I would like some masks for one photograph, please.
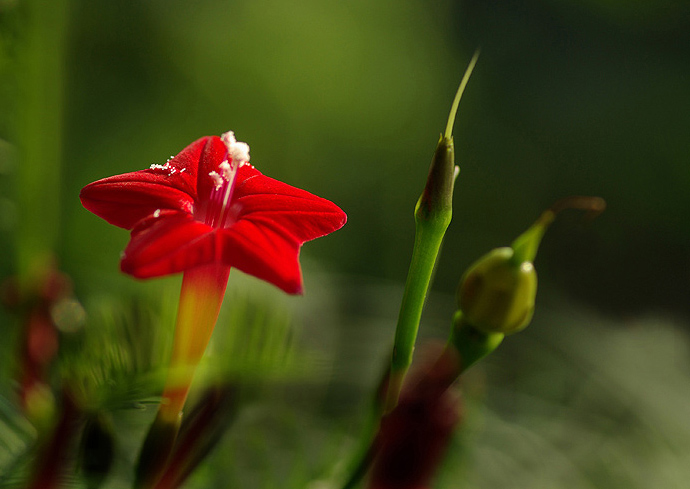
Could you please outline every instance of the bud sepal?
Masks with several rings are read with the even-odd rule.
[[[453,318],[453,325],[449,342],[458,351],[461,364],[461,371],[464,371],[472,365],[492,352],[500,345],[506,335],[499,332],[485,332],[478,329],[469,324],[461,311],[456,311]]]

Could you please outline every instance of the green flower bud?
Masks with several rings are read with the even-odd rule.
[[[452,132],[460,100],[478,59],[479,49],[474,54],[462,79],[452,104],[447,123],[445,132],[439,139],[432,161],[425,188],[416,205],[415,212],[415,218],[418,224],[428,222],[438,226],[444,233],[452,217],[452,201],[454,184],[460,170],[455,164],[455,156]]]
[[[457,90],[449,115],[445,132],[439,139],[432,161],[425,188],[416,205],[415,212],[415,218],[418,225],[428,223],[433,226],[438,226],[443,234],[451,221],[452,211],[452,201],[454,184],[460,170],[455,164],[454,143],[452,133],[455,119],[461,98],[479,56],[478,49],[474,54]]]
[[[454,148],[453,138],[441,136],[433,157],[426,185],[415,207],[415,217],[417,221],[438,223],[443,233],[451,221],[452,211],[452,198],[455,179],[459,170],[455,165]]]
[[[458,292],[458,304],[467,322],[473,327],[485,333],[497,333],[510,334],[524,329],[532,318],[537,288],[537,276],[532,263],[527,261],[518,263],[514,260],[514,249],[507,247],[493,250],[473,264],[463,276]]]
[[[565,209],[575,209],[586,210],[591,217],[605,210],[605,201],[596,197],[570,197],[557,202],[540,216],[534,224],[523,233],[508,247],[494,249],[474,263],[465,273],[461,279],[457,294],[458,305],[462,314],[463,322],[484,333],[494,333],[511,334],[522,330],[529,324],[534,311],[537,286],[537,276],[533,264],[541,240],[546,230],[559,212]]]

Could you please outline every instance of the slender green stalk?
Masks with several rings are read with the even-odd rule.
[[[352,489],[364,476],[376,455],[378,447],[375,433],[382,414],[389,412],[396,406],[405,375],[411,363],[422,311],[443,237],[452,217],[452,197],[455,179],[459,170],[454,163],[454,147],[452,131],[460,99],[479,54],[478,50],[474,55],[458,89],[450,112],[445,134],[440,137],[431,165],[426,185],[415,207],[415,214],[416,231],[412,257],[399,314],[390,366],[387,371],[376,394],[372,415],[373,421],[370,428],[362,438],[363,443],[356,452],[354,462],[342,489]]]
[[[413,254],[408,274],[397,325],[391,362],[391,372],[384,409],[387,413],[395,407],[405,374],[411,362],[424,304],[435,264],[445,232],[451,220],[451,211],[449,210],[432,220],[416,217],[416,230]],[[448,149],[452,153],[452,140]],[[422,212],[416,212],[415,216],[419,216]],[[448,141],[443,141],[445,148]]]
[[[445,233],[452,217],[452,199],[454,184],[458,171],[454,161],[454,145],[452,133],[455,118],[460,100],[480,52],[476,51],[464,75],[453,102],[444,134],[439,141],[432,161],[426,186],[415,208],[416,232],[412,258],[407,278],[397,324],[387,393],[383,412],[388,412],[395,407],[404,378],[411,362],[422,313],[434,268]]]

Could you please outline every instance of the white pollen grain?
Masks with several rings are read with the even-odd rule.
[[[249,153],[250,149],[248,144],[243,142],[237,142],[230,150],[229,148],[229,153],[233,160],[241,164],[249,161],[250,157]]]
[[[237,142],[233,131],[227,131],[220,136],[222,141],[224,142],[227,147],[229,147]]]
[[[221,134],[221,139],[225,144],[229,155],[235,163],[241,166],[250,160],[250,149],[248,144],[244,142],[238,142],[236,139],[233,131],[229,131]]]
[[[216,189],[219,189],[223,184],[223,179],[217,172],[213,171],[209,173],[209,175],[213,181]]]

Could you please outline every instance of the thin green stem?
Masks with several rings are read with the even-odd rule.
[[[395,335],[387,395],[384,404],[384,412],[389,412],[396,406],[406,372],[411,362],[422,313],[433,271],[443,238],[452,216],[452,199],[455,179],[458,173],[454,161],[454,145],[452,132],[460,100],[479,56],[479,49],[474,54],[466,70],[454,99],[448,119],[445,133],[439,141],[431,166],[427,183],[415,209],[416,232],[413,254],[407,278]]]
[[[387,390],[383,404],[383,413],[389,412],[396,406],[405,375],[411,362],[423,308],[437,258],[445,232],[452,219],[452,198],[455,178],[454,147],[452,138],[441,137],[433,157],[426,185],[417,203],[414,214],[416,226],[415,239],[411,261],[407,277],[396,329]]]
[[[463,93],[478,59],[480,53],[480,49],[477,49],[474,54],[468,66],[457,91],[451,108],[444,135],[445,138],[450,139],[452,136],[453,127],[458,107]]]
[[[384,411],[389,412],[396,405],[403,379],[411,362],[422,313],[434,267],[445,232],[450,221],[450,215],[446,222],[433,222],[417,220],[415,243],[411,262],[408,274],[397,325],[391,362],[391,373]]]
[[[454,146],[452,131],[460,99],[479,55],[478,50],[473,57],[456,94],[448,120],[445,135],[441,136],[434,154],[425,187],[415,207],[415,215],[416,232],[412,256],[398,318],[390,367],[374,403],[373,412],[375,423],[362,439],[363,444],[357,452],[355,460],[343,489],[349,489],[355,486],[364,475],[376,454],[376,428],[382,415],[392,411],[396,406],[406,373],[411,363],[424,304],[445,232],[452,218],[452,198],[455,179],[459,172],[454,163]]]

